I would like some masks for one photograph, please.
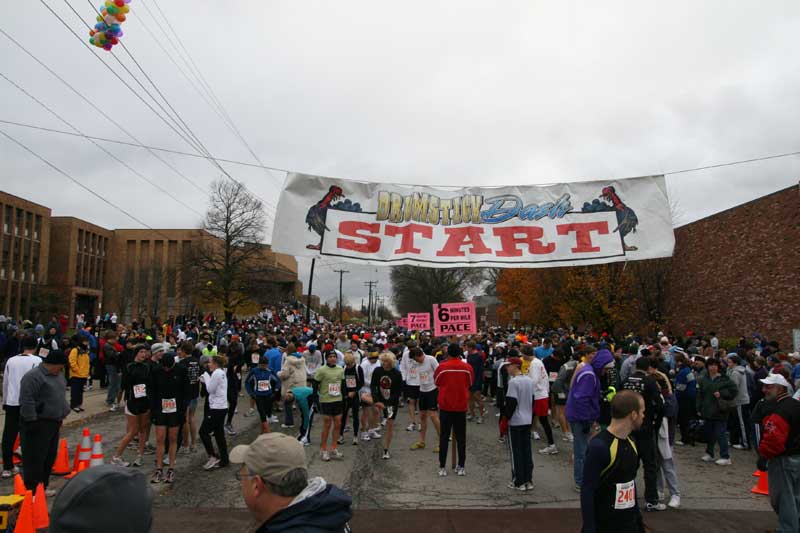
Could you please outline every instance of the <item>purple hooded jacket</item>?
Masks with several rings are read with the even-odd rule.
[[[608,350],[604,349],[597,352],[590,365],[585,365],[575,374],[566,403],[566,417],[569,422],[594,422],[599,418],[600,410],[600,383],[599,379],[602,369],[609,363],[613,361],[613,354]]]

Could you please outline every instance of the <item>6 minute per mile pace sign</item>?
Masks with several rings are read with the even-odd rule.
[[[477,334],[476,310],[474,302],[467,302],[463,303],[458,303],[438,304],[434,305],[434,335],[439,336]]]

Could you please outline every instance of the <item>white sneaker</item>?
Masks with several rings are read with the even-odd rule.
[[[676,495],[672,495],[667,506],[673,509],[676,509],[680,507],[680,496]]]
[[[273,415],[273,416],[270,417],[269,420],[270,423],[278,423],[279,421],[278,417]]]
[[[373,439],[380,439],[382,436],[377,429],[372,429],[370,430],[369,431],[369,436]]]
[[[411,422],[406,428],[406,431],[415,431],[415,423]]]
[[[532,431],[532,438],[535,440],[540,440],[541,437],[540,436],[538,433],[539,432],[534,431],[533,433]]]
[[[165,466],[169,466],[170,464],[170,460],[166,453],[162,460],[162,462]]]
[[[364,441],[369,441],[371,440],[370,433],[368,432],[365,432],[361,433],[361,440]]]
[[[574,442],[574,438],[572,433],[570,432],[571,433],[567,433],[568,440],[571,444],[572,443]]]
[[[727,458],[721,458],[717,460],[714,463],[720,466],[727,466],[732,464],[732,463],[731,459]]]
[[[118,466],[127,467],[131,464],[122,459],[121,457],[115,456],[113,458],[112,456],[111,464],[117,465]]]
[[[321,457],[322,461],[330,461],[330,456],[328,451],[326,450],[322,450],[321,453]]]
[[[745,450],[746,448],[746,447],[740,444],[736,444],[732,445],[732,448],[739,450]]]
[[[467,414],[466,416],[466,420],[469,421],[470,421],[474,418],[473,417],[471,414]]]
[[[137,467],[141,467],[143,464],[143,456],[139,454],[131,464],[131,466]]]
[[[549,445],[539,450],[539,453],[545,455],[554,455],[558,454],[558,450],[554,443],[553,445]]]
[[[309,446],[310,444],[307,438],[305,436],[301,438],[299,442],[304,446]]]
[[[531,482],[527,482],[525,485],[526,492],[527,491],[535,490],[534,489],[534,484]]]
[[[476,419],[476,423],[479,424],[483,424],[484,420],[482,416],[478,416]]]
[[[390,454],[388,450],[385,450],[382,456],[382,459],[386,460],[390,459]]]
[[[714,458],[708,454],[706,452],[701,458],[702,461],[705,462],[714,462]]]
[[[446,468],[440,468],[438,473],[439,477],[445,477],[447,476],[447,472]]]
[[[342,452],[336,448],[332,450],[331,450],[330,454],[332,458],[337,459],[342,459],[344,456]]]
[[[215,457],[210,457],[206,464],[205,464],[203,468],[208,471],[209,471],[218,467],[221,460]]]
[[[675,445],[679,446],[683,446],[685,445],[683,441],[679,440],[676,440],[675,443]]]
[[[460,466],[457,466],[455,470],[457,476],[465,476],[465,468]]]
[[[384,427],[386,426],[387,420],[386,418],[382,418],[380,425]]]
[[[242,416],[247,417],[249,417],[253,415],[256,411],[254,408],[250,408],[247,413]]]
[[[359,441],[358,437],[354,436],[353,438],[352,445],[357,446]]]

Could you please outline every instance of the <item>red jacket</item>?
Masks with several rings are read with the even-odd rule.
[[[469,364],[458,358],[449,358],[440,364],[434,372],[434,382],[439,389],[438,398],[439,408],[444,411],[461,412],[466,412],[468,407],[469,389],[475,378],[473,368]]]
[[[800,454],[800,402],[787,395],[780,399],[774,411],[763,420],[763,435],[758,448],[758,454],[766,459],[772,459],[779,456]]]

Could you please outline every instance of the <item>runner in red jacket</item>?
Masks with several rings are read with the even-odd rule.
[[[469,395],[469,389],[475,379],[474,372],[471,366],[462,360],[463,350],[459,344],[453,343],[448,346],[447,353],[448,357],[439,365],[434,373],[434,381],[439,390],[439,410],[441,428],[439,452],[439,476],[446,476],[445,462],[447,456],[450,433],[453,432],[458,452],[458,464],[456,468],[457,475],[461,476],[465,475],[466,435],[466,414]]]

